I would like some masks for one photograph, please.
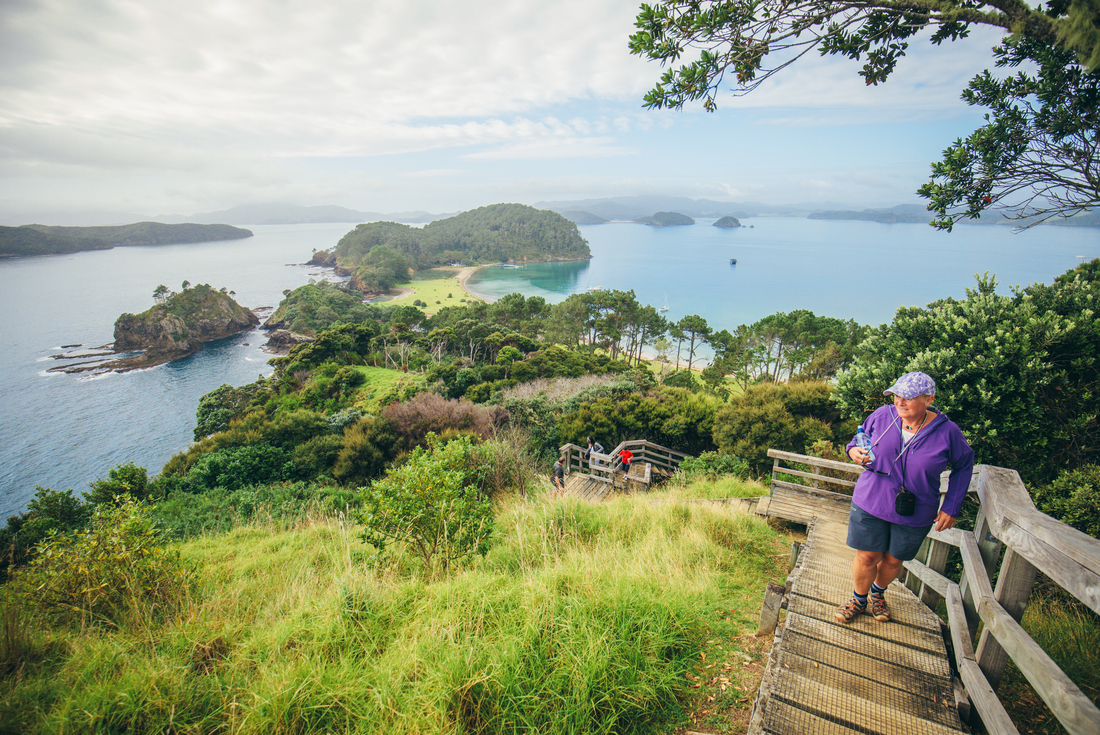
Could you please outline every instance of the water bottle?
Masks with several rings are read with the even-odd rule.
[[[860,426],[857,430],[855,439],[856,441],[856,446],[864,450],[868,453],[868,464],[874,461],[875,457],[869,437],[865,432],[864,427]]]

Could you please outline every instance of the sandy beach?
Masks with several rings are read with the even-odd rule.
[[[485,265],[481,265],[464,268],[458,272],[457,277],[460,288],[470,297],[480,300],[488,301],[487,299],[483,299],[470,291],[466,286],[466,282],[472,274],[481,268],[486,267]],[[493,264],[486,264],[489,265],[499,265],[495,263]]]

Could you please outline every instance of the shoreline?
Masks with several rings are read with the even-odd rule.
[[[480,296],[472,292],[466,285],[466,281],[475,273],[482,268],[505,265],[510,263],[496,262],[463,268],[458,274],[457,277],[460,288],[470,297],[477,299],[486,303],[495,303],[491,299]],[[572,262],[584,260],[591,260],[592,256],[584,258],[563,258],[540,261],[524,261],[524,265],[532,265],[542,263],[567,262]]]
[[[468,278],[481,269],[490,266],[501,265],[501,263],[493,263],[491,264],[486,264],[464,268],[457,274],[458,285],[467,296],[489,303],[493,303],[492,301],[477,295],[470,291],[466,284]]]

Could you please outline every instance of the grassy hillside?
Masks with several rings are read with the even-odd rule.
[[[6,731],[32,733],[123,732],[319,733],[576,732],[657,733],[688,724],[695,682],[714,680],[708,712],[748,712],[756,671],[745,665],[759,656],[745,635],[754,629],[765,579],[781,579],[784,541],[764,521],[688,504],[653,504],[632,496],[599,506],[538,495],[498,501],[496,539],[489,555],[447,575],[423,576],[412,556],[400,555],[381,567],[369,562],[373,551],[358,539],[358,529],[340,517],[317,515],[292,526],[268,519],[181,545],[182,559],[195,569],[194,585],[176,615],[164,619],[142,609],[117,628],[69,627],[39,628],[6,597],[7,640],[22,651],[17,675],[4,679],[0,716]]]

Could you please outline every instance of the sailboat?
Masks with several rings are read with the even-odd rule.
[[[670,309],[667,303],[667,294],[666,292],[665,299],[665,304],[662,306],[658,308],[658,312],[666,312]]]

